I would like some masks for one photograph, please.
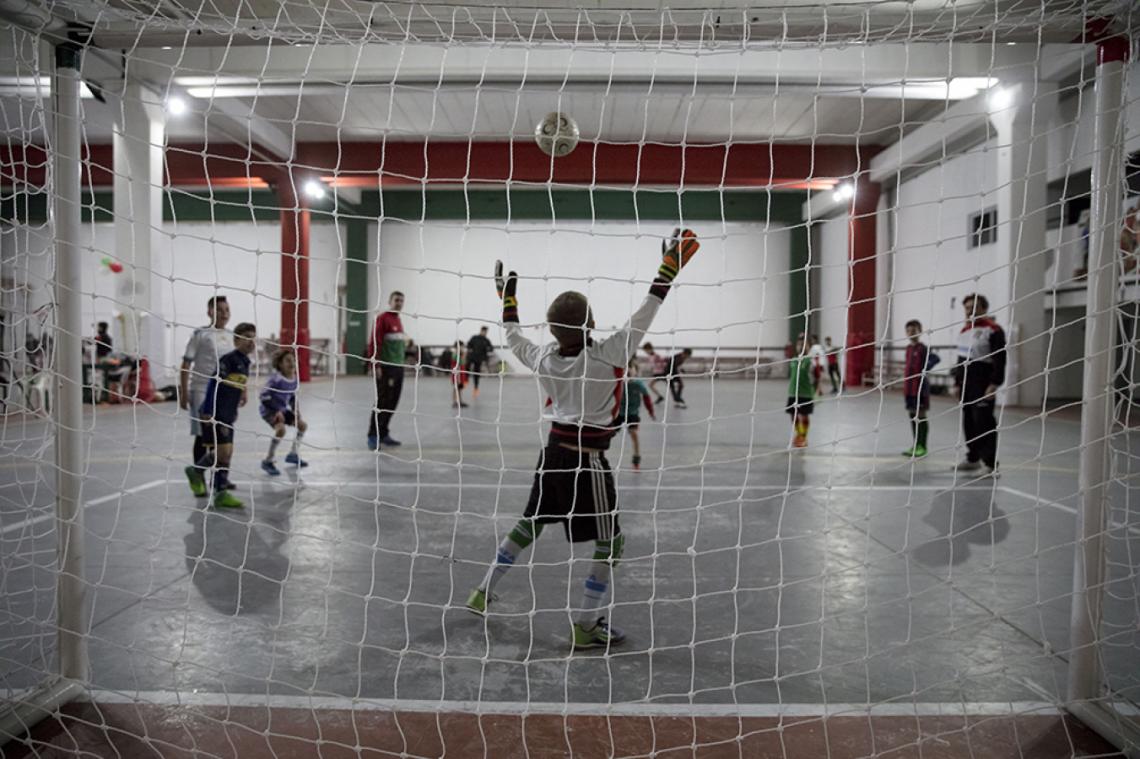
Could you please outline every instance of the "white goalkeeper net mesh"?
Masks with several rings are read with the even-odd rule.
[[[1060,713],[1069,700],[1075,554],[1094,536],[1079,534],[1082,403],[1108,398],[1113,406],[1096,632],[1100,704],[1124,746],[1140,702],[1140,528],[1134,491],[1140,232],[1140,76],[1126,59],[1116,132],[1096,135],[1096,42],[1133,52],[1140,20],[1129,2],[801,5],[753,10],[581,11],[345,2],[309,4],[59,2],[0,12],[0,689],[6,702],[0,752],[123,751],[141,736],[161,753],[299,755],[326,746],[381,755],[649,755],[730,748],[773,755],[864,756],[937,748],[965,756],[1032,755],[1043,736],[1091,754],[1110,745]],[[547,344],[547,306],[566,289],[588,297],[598,344],[619,331],[647,295],[674,227],[693,229],[701,240],[642,339],[604,380],[535,375],[508,345],[492,272],[497,259],[516,272],[522,335]],[[70,34],[81,50],[82,282],[78,293],[56,291],[53,47]],[[574,459],[578,477],[533,483],[550,426],[592,399],[609,414],[609,450]],[[1111,237],[1114,287],[1112,355],[1085,355],[1090,246]],[[79,621],[90,663],[79,702],[40,708],[36,690],[58,676],[60,614]],[[58,476],[82,477],[84,575],[60,577],[55,493]],[[557,521],[518,552],[528,498],[548,509],[573,508],[608,538],[618,514],[625,553],[607,564],[621,542],[567,541]],[[83,376],[59,376],[55,312],[62,297],[78,297],[84,316]],[[572,154],[553,159],[535,146],[535,128],[552,111],[571,117],[581,136]],[[194,443],[190,419],[210,415],[234,438],[229,473]],[[1108,153],[1122,162],[1105,224],[1093,223],[1094,163]],[[83,384],[83,426],[64,430],[52,415],[58,384]],[[247,387],[226,398],[242,370],[228,354],[239,322],[256,326]],[[60,434],[82,437],[83,469],[60,473],[54,449]],[[282,348],[303,363],[294,405],[280,376]],[[1112,366],[1108,387],[1083,388],[1084,366],[1104,358]],[[57,608],[59,582],[84,589],[84,609]],[[153,716],[169,706],[184,709],[181,729]],[[989,310],[968,321],[963,302],[970,293]],[[886,738],[873,720],[901,720]],[[569,399],[547,403],[556,379]]]

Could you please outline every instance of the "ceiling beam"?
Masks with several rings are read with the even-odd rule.
[[[902,82],[941,81],[962,77],[1001,77],[1017,72],[1019,79],[1055,49],[1069,46],[922,43],[851,45],[843,47],[791,46],[781,49],[740,49],[695,55],[689,50],[616,47],[606,51],[562,45],[515,47],[366,44],[204,48],[137,48],[132,55],[133,64],[146,66],[149,76],[165,80],[176,76],[182,86],[208,87],[223,83],[271,85],[275,83],[338,84],[360,82],[473,85],[481,81],[524,81],[529,85],[579,82],[596,85],[655,82],[662,86],[751,85],[890,85]]]

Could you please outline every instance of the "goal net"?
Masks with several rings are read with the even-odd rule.
[[[802,5],[664,11],[527,9],[404,3],[50,3],[0,11],[0,751],[232,755],[537,756],[1038,756],[1140,751],[1140,518],[1134,504],[1140,233],[1140,79],[1133,64],[1139,20],[1130,2]],[[557,150],[540,139],[547,119],[557,124]]]

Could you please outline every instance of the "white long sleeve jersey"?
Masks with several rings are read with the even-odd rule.
[[[642,338],[659,310],[663,300],[649,294],[624,327],[603,340],[590,340],[583,350],[572,356],[561,355],[557,342],[539,346],[524,337],[519,324],[512,322],[505,323],[508,346],[523,364],[535,372],[543,392],[551,399],[551,415],[555,423],[554,436],[575,437],[581,445],[605,448],[613,432],[611,427],[621,407],[623,378],[629,361],[635,354]]]

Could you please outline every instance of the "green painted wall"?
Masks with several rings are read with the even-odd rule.
[[[362,218],[353,218],[346,223],[346,290],[345,294],[346,310],[346,335],[347,371],[352,374],[365,372],[365,364],[361,358],[365,352],[368,333],[369,306],[368,301],[368,221]]]
[[[806,223],[801,222],[790,229],[789,260],[790,282],[788,340],[794,342],[797,334],[807,331],[807,322],[809,303],[809,273],[810,253],[809,249],[810,229]]]

